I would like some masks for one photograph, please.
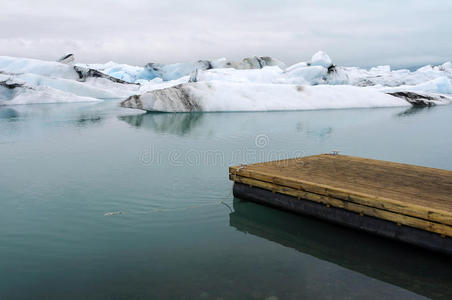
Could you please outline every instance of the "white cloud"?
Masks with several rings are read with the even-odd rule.
[[[0,15],[0,55],[24,56],[48,59],[55,59],[68,52],[76,53],[78,61],[97,62],[112,60],[140,65],[150,61],[168,62],[225,56],[235,59],[251,55],[271,55],[290,63],[307,59],[316,51],[320,49],[327,51],[336,63],[341,64],[365,66],[386,63],[397,65],[432,63],[451,59],[452,42],[449,38],[452,22],[448,14],[452,7],[451,1],[377,1],[347,0],[334,3],[327,1],[184,1],[177,0],[159,1],[131,0],[125,1],[99,0],[57,1],[47,0],[39,1],[15,0],[2,3]]]

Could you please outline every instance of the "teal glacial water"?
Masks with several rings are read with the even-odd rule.
[[[276,112],[181,114],[151,114],[120,108],[113,102],[102,103],[0,107],[0,299],[344,299],[412,299],[423,298],[452,299],[452,260],[440,255],[304,217],[295,215],[233,198],[227,172],[230,165],[329,152],[336,149],[344,154],[415,164],[452,170],[452,106],[418,110],[403,108]]]

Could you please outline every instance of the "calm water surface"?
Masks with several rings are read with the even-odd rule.
[[[452,260],[439,255],[314,220],[235,199],[231,195],[232,184],[228,180],[228,165],[336,151],[346,154],[421,165],[452,170],[452,106],[418,110],[402,108],[334,110],[294,112],[178,114],[148,114],[120,108],[113,102],[90,104],[36,105],[0,108],[0,299],[264,299],[272,296],[281,299],[383,299],[452,298]]]

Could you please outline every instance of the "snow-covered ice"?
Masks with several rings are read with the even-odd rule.
[[[45,76],[49,76],[62,78],[69,79],[77,79],[77,74],[71,66],[63,63],[48,61],[26,58],[20,58],[4,56],[0,56],[0,72],[5,73],[10,73],[14,74],[27,73],[35,74]]]
[[[327,85],[307,86],[288,84],[242,83],[218,81],[204,81],[183,84],[164,89],[151,91],[139,96],[133,96],[123,102],[121,106],[142,109],[150,111],[173,112],[208,111],[262,111],[285,110],[301,110],[370,107],[409,106],[408,102],[402,99],[385,94],[373,89],[341,85],[331,86]]]
[[[313,55],[310,62],[310,65],[315,66],[321,66],[325,68],[329,68],[332,64],[332,60],[331,59],[326,53],[322,51],[319,51]]]
[[[22,80],[2,74],[0,74],[0,105],[36,104],[49,103],[83,102],[100,101],[98,99],[91,97],[80,96],[47,86],[33,86]]]
[[[378,66],[368,69],[337,66],[326,52],[319,51],[308,60],[288,66],[273,57],[257,56],[249,57],[236,61],[225,58],[168,64],[149,63],[144,66],[135,66],[110,62],[103,64],[92,64],[74,63],[75,55],[65,55],[57,61],[46,61],[34,59],[0,56],[0,105],[94,101],[109,99],[126,100],[122,102],[123,106],[155,111],[230,111],[310,109],[365,107],[377,107],[407,105],[425,105],[448,104],[452,96],[452,62],[436,66],[427,65],[414,71],[404,70],[394,70],[389,66]]]
[[[123,99],[129,96],[140,92],[140,86],[136,84],[124,84],[120,83],[115,79],[111,80],[106,73],[105,76],[97,74],[93,75],[89,68],[76,68],[72,65],[65,63],[46,61],[24,58],[19,58],[0,56],[0,84],[2,87],[0,90],[0,105],[51,103],[93,101],[98,101],[101,99]],[[15,83],[16,85],[5,84],[7,82]]]

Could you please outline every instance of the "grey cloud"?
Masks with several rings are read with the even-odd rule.
[[[54,60],[66,52],[75,52],[79,62],[104,62],[110,60],[141,65],[150,61],[167,62],[224,56],[233,59],[251,55],[271,55],[289,63],[306,60],[318,49],[326,50],[337,64],[366,66],[380,64],[407,65],[442,62],[451,59],[452,41],[448,38],[452,27],[452,21],[448,14],[452,8],[451,1],[363,1],[359,0],[331,1],[255,1],[182,1],[178,0],[160,1],[131,0],[125,1],[98,0],[58,1],[46,0],[40,1],[15,0],[3,2],[0,15],[0,55],[23,56]]]

